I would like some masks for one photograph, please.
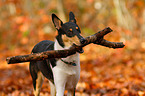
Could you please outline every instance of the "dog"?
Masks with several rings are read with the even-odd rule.
[[[64,91],[67,90],[67,96],[75,96],[75,92],[76,86],[79,80],[80,76],[80,62],[79,53],[83,53],[83,49],[82,49],[78,51],[73,55],[69,56],[65,58],[55,58],[38,61],[31,61],[29,65],[30,73],[33,81],[34,93],[35,96],[39,96],[41,87],[45,77],[49,80],[49,82],[51,90],[50,92],[51,96],[64,96]],[[80,45],[78,44],[83,44],[86,40],[81,36],[81,32],[79,27],[76,22],[75,16],[74,16],[73,12],[70,12],[69,15],[69,22],[64,23],[54,14],[52,14],[52,20],[54,25],[58,32],[58,34],[55,39],[55,41],[51,41],[47,40],[42,41],[35,45],[33,49],[32,48],[32,53],[36,53],[41,52],[52,50],[60,50],[69,49],[73,44]]]

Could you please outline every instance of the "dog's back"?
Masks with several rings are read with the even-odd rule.
[[[32,75],[34,90],[35,92],[35,96],[37,96],[36,94],[37,94],[41,91],[37,89],[41,88],[44,78],[43,76],[44,76],[48,79],[53,83],[54,83],[53,79],[53,75],[52,70],[50,66],[50,62],[53,62],[51,63],[53,67],[54,65],[55,67],[55,59],[45,59],[47,60],[39,61],[32,61],[30,62],[30,66],[29,66],[31,77]],[[54,42],[52,41],[45,40],[43,41],[42,41],[35,45],[33,49],[32,48],[32,53],[44,52],[45,51],[54,50]]]

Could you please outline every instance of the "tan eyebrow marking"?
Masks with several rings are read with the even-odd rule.
[[[72,31],[72,29],[68,29],[71,31]]]
[[[75,28],[78,29],[78,27]]]

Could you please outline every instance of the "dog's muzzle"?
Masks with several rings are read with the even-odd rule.
[[[82,37],[81,36],[80,43],[83,44],[86,42],[86,39]],[[81,53],[85,52],[84,51],[82,48],[77,52]]]
[[[81,38],[80,40],[81,44],[83,44],[87,41],[86,40],[85,38]]]

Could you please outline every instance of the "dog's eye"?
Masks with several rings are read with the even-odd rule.
[[[73,31],[70,27],[68,34],[68,35],[72,35],[73,33]]]
[[[80,31],[79,27],[76,27],[76,29],[80,34]]]
[[[76,30],[79,31],[79,29],[80,28],[76,27]]]
[[[70,27],[69,31],[72,32],[72,29]]]

